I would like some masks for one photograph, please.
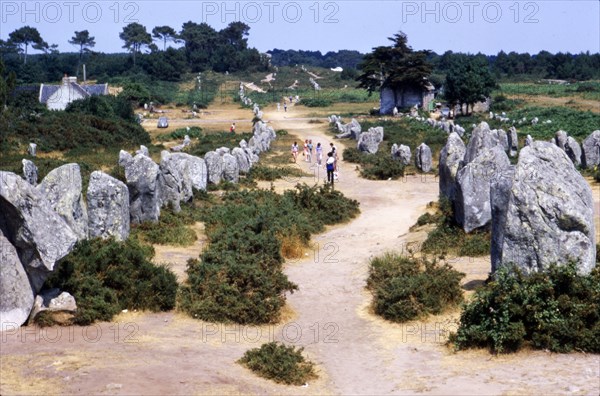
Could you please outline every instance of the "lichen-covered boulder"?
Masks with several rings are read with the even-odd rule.
[[[402,144],[398,146],[397,144],[394,144],[391,149],[392,158],[395,160],[399,160],[403,165],[407,165],[410,164],[412,156],[411,152],[410,147],[407,146]]]
[[[490,149],[500,144],[497,137],[492,132],[486,122],[482,122],[474,128],[470,139],[466,147],[466,150],[464,158],[464,163],[466,164],[474,160],[480,152],[486,149]]]
[[[357,147],[359,151],[368,153],[373,154],[377,153],[380,144],[383,140],[384,133],[383,131],[383,127],[372,127],[366,132],[361,133],[358,139]]]
[[[516,128],[514,126],[510,127],[508,136],[509,152],[510,157],[513,157],[517,155],[518,149],[518,136]]]
[[[25,159],[22,160],[23,170],[23,175],[25,180],[34,187],[37,186],[38,180],[38,168],[32,161]]]
[[[440,195],[446,197],[451,201],[455,201],[456,191],[456,176],[458,172],[463,165],[466,149],[464,143],[457,133],[452,132],[448,137],[447,142],[443,149],[441,150],[439,160],[439,183]]]
[[[175,213],[181,212],[181,208],[180,204],[183,196],[187,194],[191,196],[192,192],[191,187],[191,182],[186,186],[186,190],[184,192],[184,187],[183,176],[185,169],[180,169],[180,162],[171,156],[169,152],[163,151],[161,154],[161,159],[158,178],[158,183],[160,194],[160,201],[161,207],[170,206]],[[186,166],[182,164],[182,168]]]
[[[127,186],[129,189],[131,222],[135,225],[146,221],[157,222],[160,215],[160,196],[158,183],[159,167],[152,159],[143,154],[138,154],[130,159],[125,156],[120,156],[119,164],[124,167]]]
[[[564,150],[567,155],[576,166],[580,166],[582,162],[581,159],[582,153],[581,148],[578,142],[572,137],[568,136],[564,146]]]
[[[503,150],[502,146],[498,145],[490,149],[485,149],[471,162],[458,171],[456,179],[456,190],[455,217],[457,221],[463,228],[465,232],[469,233],[476,229],[487,226],[491,220],[490,187],[491,180],[504,173],[506,169],[511,165],[507,155]]]
[[[70,252],[77,241],[77,236],[60,216],[53,209],[50,203],[38,190],[14,173],[0,171],[0,229],[4,235],[17,250],[19,258],[27,273],[34,293],[39,291],[50,272],[54,269],[55,263]]]
[[[37,188],[40,192],[49,202],[56,213],[64,219],[67,224],[77,236],[80,241],[88,238],[88,221],[87,208],[83,198],[82,189],[82,179],[79,165],[74,163],[61,166],[49,172]]]
[[[222,156],[214,151],[210,151],[205,154],[204,159],[207,167],[208,175],[208,182],[212,184],[219,184],[222,179],[223,169],[223,161]]]
[[[224,180],[233,183],[238,183],[239,179],[239,167],[238,162],[236,157],[228,153],[223,155],[222,159],[223,161],[223,172],[222,176]]]
[[[551,264],[563,265],[571,261],[575,261],[579,273],[588,274],[595,265],[596,252],[593,198],[590,186],[576,169],[566,153],[555,145],[547,142],[537,141],[521,151],[504,210],[505,221],[502,227],[502,248],[492,260],[497,266],[514,263],[525,272],[544,271]]]
[[[415,166],[421,171],[426,173],[431,171],[432,167],[432,153],[430,147],[424,143],[421,143],[417,148],[415,152]]]
[[[105,238],[113,237],[118,241],[122,241],[128,238],[130,229],[130,204],[129,191],[126,185],[122,182],[100,171],[96,171],[91,174],[87,194],[89,226],[88,225],[90,238],[100,237]]]
[[[583,166],[587,168],[592,168],[600,164],[600,130],[594,130],[587,138],[583,140],[582,145],[582,149],[583,153],[582,160]]]

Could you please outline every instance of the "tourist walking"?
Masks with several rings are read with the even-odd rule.
[[[287,103],[284,103],[284,112],[287,112]]]
[[[309,161],[308,141],[309,140],[305,140],[303,148],[303,153],[304,161]]]
[[[318,165],[321,166],[322,164],[322,156],[323,150],[321,144],[322,143],[317,143],[316,149],[316,160]]]
[[[291,152],[294,163],[298,162],[297,161],[298,151],[298,147],[297,142],[294,142],[294,143],[291,148]]]
[[[234,121],[230,127],[230,132],[235,133],[236,127],[235,123]]]
[[[335,164],[334,166],[335,160],[331,151],[327,154],[328,158],[326,162],[327,178],[327,182],[331,184],[333,187],[334,181],[334,170]]]
[[[312,163],[313,149],[313,145],[312,140],[309,140],[308,143],[308,150],[309,162]]]
[[[331,151],[332,155],[334,159],[334,170],[337,171],[338,167],[338,158],[337,147],[332,143],[330,143]]]

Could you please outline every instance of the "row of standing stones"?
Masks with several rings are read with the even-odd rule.
[[[503,265],[513,264],[527,273],[546,270],[551,263],[560,265],[572,261],[576,262],[579,274],[588,274],[596,264],[594,205],[591,187],[577,169],[575,165],[597,166],[600,162],[600,131],[595,131],[583,142],[583,151],[568,149],[579,146],[575,140],[566,138],[560,130],[552,142],[534,141],[528,136],[525,147],[519,152],[517,165],[511,165],[507,153],[507,148],[498,132],[490,129],[487,123],[483,122],[474,128],[467,146],[456,132],[451,133],[439,156],[439,178],[440,196],[449,199],[453,206],[456,220],[467,233],[489,227],[492,235],[491,257],[492,273]],[[514,148],[509,144],[508,152],[512,154]]]
[[[91,173],[85,202],[83,196],[80,168],[78,164],[68,164],[52,170],[38,186],[38,172],[35,164],[27,159],[23,160],[24,178],[10,172],[0,172],[0,331],[20,326],[35,314],[45,309],[76,310],[75,300],[70,295],[53,291],[48,295],[39,295],[45,281],[54,268],[56,262],[71,252],[78,241],[97,237],[123,240],[129,237],[130,225],[146,221],[157,222],[162,208],[169,206],[179,211],[181,202],[192,200],[193,190],[206,190],[208,183],[218,184],[222,180],[237,183],[240,174],[247,173],[258,160],[261,153],[270,149],[271,143],[276,137],[275,130],[260,120],[255,124],[252,137],[247,143],[244,139],[233,150],[223,147],[207,153],[202,159],[185,153],[162,152],[160,164],[156,164],[149,156],[147,148],[142,146],[134,156],[122,150],[119,157],[119,165],[124,167],[126,184],[101,171]]]

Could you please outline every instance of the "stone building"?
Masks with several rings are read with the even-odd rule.
[[[399,109],[412,107],[416,105],[425,110],[432,110],[433,108],[435,95],[435,88],[429,81],[425,88],[418,88],[410,87],[393,89],[389,87],[382,88],[380,92],[380,114],[392,114],[394,107]]]
[[[40,103],[45,104],[49,110],[65,110],[68,104],[76,100],[84,99],[93,95],[106,95],[109,93],[108,84],[85,84],[81,85],[77,83],[77,77],[69,77],[65,75],[62,80],[62,84],[56,85],[43,84],[40,86],[39,99]]]

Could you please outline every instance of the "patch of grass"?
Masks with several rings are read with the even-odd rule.
[[[375,313],[390,321],[399,322],[404,322],[432,314],[437,314],[462,302],[462,290],[460,286],[460,281],[465,275],[455,270],[447,264],[441,265],[426,260],[410,258],[392,253],[387,253],[382,256],[375,258],[370,262],[369,275],[367,282],[367,287],[374,295],[373,306]]]
[[[577,275],[575,263],[559,266],[553,265],[545,272],[535,273],[529,276],[522,273],[518,268],[502,267],[486,285],[476,291],[474,297],[463,308],[458,331],[450,337],[457,349],[478,348],[487,348],[496,353],[514,352],[525,346],[559,352],[581,351],[595,353],[600,353],[600,267],[596,266],[590,275],[585,276]]]
[[[132,227],[132,236],[141,238],[144,241],[151,244],[166,245],[189,246],[193,244],[197,239],[196,233],[188,227],[199,221],[198,210],[191,205],[181,205],[181,211],[177,214],[170,208],[165,208],[161,210],[161,214],[158,222],[145,222],[136,226]]]
[[[202,137],[202,128],[194,126],[187,130],[187,128],[180,128],[170,133],[161,134],[157,136],[157,140],[162,141],[178,140],[182,140],[187,134],[191,139],[195,138],[199,138],[198,139]]]
[[[302,348],[297,349],[293,346],[288,346],[275,342],[271,342],[262,345],[260,348],[255,348],[247,351],[238,363],[248,368],[261,377],[269,379],[279,383],[290,385],[302,385],[306,383],[310,380],[318,378],[315,370],[314,363],[305,359],[302,353],[304,349]]]
[[[291,176],[296,177],[301,177],[306,175],[300,168],[295,168],[287,166],[281,167],[271,167],[263,165],[258,164],[253,166],[247,176],[249,178],[253,180],[270,181],[275,181],[275,180]],[[286,157],[290,157],[286,153]]]
[[[331,106],[333,102],[331,100],[323,98],[319,97],[321,98],[303,98],[299,104],[300,104],[307,107],[327,107]]]
[[[154,254],[152,247],[141,245],[134,237],[122,242],[111,240],[93,239],[79,242],[74,250],[57,264],[56,269],[45,283],[45,288],[57,288],[68,292],[75,297],[78,309],[74,319],[75,324],[85,325],[99,321],[109,321],[123,309],[134,309],[156,311],[168,311],[175,307],[177,284],[175,275],[166,267],[154,265],[151,261]]]

